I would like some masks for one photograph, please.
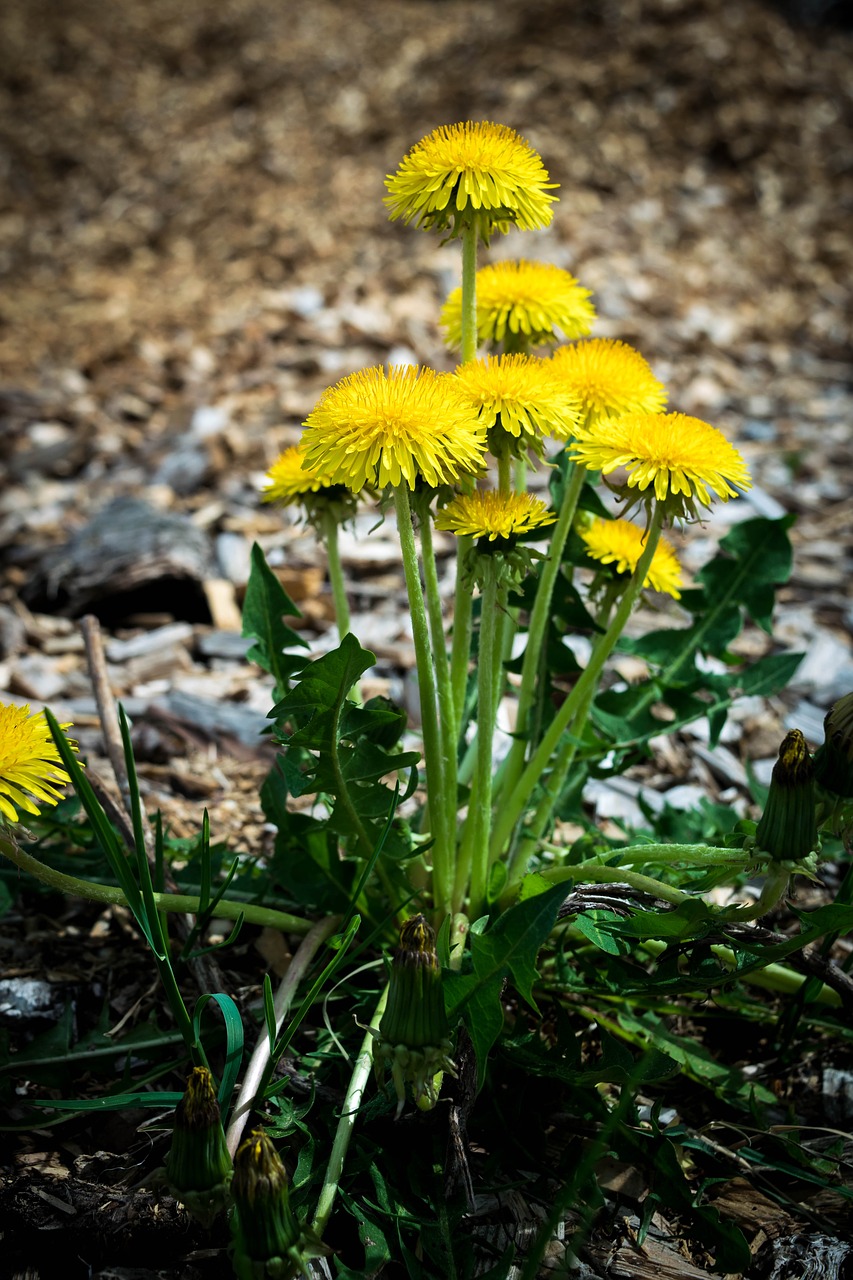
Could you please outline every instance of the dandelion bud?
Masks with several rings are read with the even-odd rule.
[[[434,931],[421,914],[409,919],[401,929],[399,946],[393,956],[387,1005],[379,1027],[377,1060],[389,1063],[398,1100],[397,1116],[401,1113],[405,1102],[405,1085],[410,1084],[417,1103],[427,1109],[436,1103],[442,1071],[457,1074],[450,1055],[452,1049],[442,987],[441,970],[436,952]]]
[[[235,1208],[233,1227],[235,1238],[234,1268],[239,1280],[262,1280],[266,1276],[284,1279],[296,1274],[303,1266],[300,1227],[289,1205],[288,1179],[284,1166],[272,1142],[263,1130],[257,1128],[238,1149],[235,1159],[231,1193]]]
[[[831,708],[824,721],[825,741],[815,754],[814,760],[815,780],[822,789],[844,799],[853,798],[853,691],[839,699]]]
[[[170,1191],[204,1227],[209,1227],[215,1217],[228,1203],[228,1189],[232,1174],[232,1164],[221,1122],[220,1110],[209,1070],[205,1067],[195,1067],[188,1077],[186,1091],[176,1108],[172,1144],[165,1166],[166,1181]]]
[[[813,765],[802,733],[795,729],[788,733],[780,746],[779,757],[772,771],[770,788],[764,812],[756,831],[756,845],[776,860],[798,862],[812,852],[817,843],[817,826],[815,804]]]

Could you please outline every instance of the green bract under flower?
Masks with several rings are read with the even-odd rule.
[[[816,848],[818,836],[815,801],[814,772],[811,758],[802,732],[795,729],[787,734],[780,747],[778,759],[772,771],[771,783],[764,812],[756,830],[755,839],[757,847],[777,861],[795,863],[807,857]]]
[[[441,972],[435,948],[435,933],[422,914],[409,919],[401,929],[399,946],[393,955],[387,1004],[376,1035],[379,1042],[376,1052],[377,1071],[383,1061],[390,1065],[398,1101],[397,1116],[401,1114],[405,1101],[405,1088],[408,1083],[419,1106],[433,1106],[437,1099],[441,1073],[457,1074],[450,1055],[452,1049],[442,987]]]
[[[301,1269],[305,1255],[300,1227],[289,1205],[289,1191],[286,1170],[272,1142],[263,1130],[257,1129],[239,1146],[235,1159],[231,1192],[235,1209],[232,1227],[235,1238],[234,1268],[239,1280],[263,1280],[268,1275],[286,1280]]]
[[[464,474],[481,470],[485,448],[485,429],[474,407],[449,374],[439,374],[430,369],[374,367],[351,375],[326,391],[304,424],[303,448],[308,465],[328,475],[331,483],[345,485],[352,490],[405,483],[413,490],[419,477],[432,486],[453,482]]]
[[[487,244],[492,230],[507,231],[512,224],[525,229],[545,228],[553,218],[551,206],[557,198],[549,193],[557,184],[551,183],[539,155],[511,128],[491,122],[468,122],[439,127],[414,146],[404,158],[395,174],[387,176],[385,203],[392,219],[415,220],[417,227],[459,234],[464,227],[476,225],[480,238]]]
[[[165,1177],[171,1192],[203,1226],[209,1227],[215,1217],[228,1203],[228,1190],[232,1172],[232,1164],[221,1122],[220,1108],[207,1067],[195,1067],[188,1076],[185,1094],[176,1107],[172,1144],[165,1166]]]

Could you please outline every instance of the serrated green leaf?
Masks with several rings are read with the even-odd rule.
[[[289,649],[308,649],[307,642],[283,621],[286,616],[298,618],[302,615],[268,565],[260,546],[255,542],[251,552],[251,569],[243,606],[242,635],[257,641],[247,652],[248,661],[252,661],[273,676],[275,683],[274,698],[279,698],[287,688],[289,677],[305,664],[303,655],[287,653]]]

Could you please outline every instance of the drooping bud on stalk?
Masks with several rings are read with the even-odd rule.
[[[435,933],[422,914],[409,919],[401,928],[399,946],[393,955],[387,1004],[378,1031],[377,1067],[382,1060],[389,1062],[398,1101],[397,1116],[401,1114],[405,1101],[405,1085],[410,1084],[417,1103],[425,1110],[435,1105],[443,1071],[456,1075],[455,1065],[450,1057],[452,1048],[442,986],[441,970],[435,947]]]
[[[825,740],[814,756],[815,780],[823,790],[843,799],[853,798],[853,691],[836,701],[824,719]]]
[[[764,812],[756,831],[756,845],[775,860],[796,862],[808,856],[817,846],[817,829],[813,766],[803,734],[797,729],[788,732],[780,747],[778,759],[772,771],[770,788]]]
[[[284,1166],[272,1142],[263,1130],[257,1128],[238,1149],[235,1158],[231,1193],[235,1208],[232,1226],[235,1237],[234,1268],[239,1280],[263,1280],[267,1276],[284,1279],[296,1274],[304,1265],[300,1227],[289,1205],[288,1179]]]
[[[228,1203],[232,1166],[221,1121],[220,1109],[209,1070],[200,1065],[191,1071],[183,1097],[176,1107],[172,1144],[165,1166],[166,1181],[170,1191],[204,1227],[209,1227],[216,1216]]]

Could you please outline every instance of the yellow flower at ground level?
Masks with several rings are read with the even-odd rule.
[[[581,406],[579,400],[554,373],[550,362],[534,356],[511,354],[471,361],[458,367],[454,377],[465,396],[478,411],[481,424],[489,430],[498,424],[503,431],[516,438],[531,442],[527,437],[552,436],[562,440],[571,435],[581,419]]]
[[[476,273],[478,343],[496,345],[520,335],[534,346],[558,340],[555,330],[560,330],[565,339],[575,339],[589,333],[596,316],[589,292],[568,272],[551,264],[523,261],[500,261],[484,267]],[[462,339],[462,289],[457,287],[449,296],[442,310],[440,321],[449,346],[459,349]]]
[[[61,765],[61,759],[42,710],[30,716],[29,706],[0,705],[0,815],[12,823],[19,820],[17,809],[33,815],[40,813],[36,801],[54,806],[63,796],[57,788],[69,783],[68,775]],[[70,722],[60,726],[64,730],[70,727]]]
[[[668,401],[666,390],[642,355],[627,344],[618,340],[594,338],[559,348],[551,358],[554,370],[583,402],[586,427],[600,420],[630,413],[660,413]]]
[[[297,502],[307,494],[318,492],[329,485],[328,474],[310,466],[306,468],[304,450],[299,446],[293,446],[284,450],[270,468],[266,476],[262,497],[264,502],[274,502],[284,505]]]
[[[555,522],[557,518],[544,502],[528,494],[509,494],[490,490],[457,496],[438,512],[435,523],[437,529],[451,532],[459,536],[486,538],[493,541],[499,538],[508,539]]]
[[[550,183],[540,156],[511,128],[490,122],[467,122],[439,127],[420,141],[405,156],[395,174],[387,176],[385,184],[390,194],[384,198],[392,220],[402,217],[406,223],[415,218],[417,226],[457,234],[463,225],[477,223],[479,236],[487,243],[492,227],[504,232],[513,224],[524,229],[542,228],[550,224],[555,197],[548,192],[558,184]]]
[[[745,461],[718,429],[698,419],[679,413],[660,414],[638,413],[603,421],[580,431],[571,446],[571,456],[589,469],[609,474],[621,466],[628,470],[627,489],[643,492],[651,488],[658,502],[668,502],[673,515],[695,514],[694,500],[710,508],[713,493],[724,501],[737,495],[735,485],[744,490],[752,487]]]
[[[596,517],[588,527],[580,530],[580,535],[585,543],[590,556],[604,564],[614,564],[618,573],[633,573],[643,552],[646,535],[643,529],[629,521],[621,519],[609,520]],[[676,599],[680,598],[680,588],[683,580],[681,567],[673,549],[665,538],[661,538],[656,549],[643,586],[669,594]]]
[[[419,477],[432,486],[452,482],[464,473],[480,471],[485,449],[485,428],[480,422],[476,409],[464,395],[452,375],[406,366],[386,370],[380,366],[354,373],[327,390],[305,422],[302,446],[308,465],[328,476],[328,483],[345,485],[355,492],[367,486],[400,485],[404,480],[411,490]]]

